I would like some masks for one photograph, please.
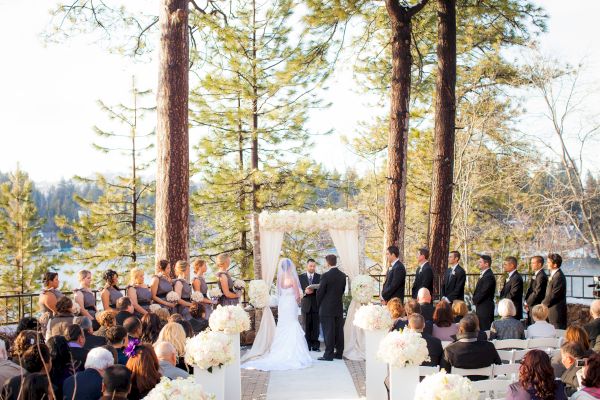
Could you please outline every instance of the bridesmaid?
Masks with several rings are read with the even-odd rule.
[[[224,305],[238,305],[240,295],[233,290],[233,280],[228,272],[231,261],[229,254],[225,253],[217,255],[216,261],[217,267],[219,271],[216,274],[218,281],[218,285],[223,294],[219,300],[219,304]]]
[[[170,277],[171,267],[167,260],[160,260],[157,265],[156,269],[156,273],[152,278],[150,288],[153,302],[161,305],[167,308],[171,308],[175,307],[175,304],[171,303],[166,300],[166,295],[173,290],[172,282]]]
[[[118,285],[118,275],[116,271],[109,269],[104,273],[103,279],[104,277],[105,285],[101,293],[101,298],[104,310],[112,310],[117,312],[116,307],[116,303],[119,298],[123,296],[117,285]]]
[[[192,305],[191,301],[192,285],[187,281],[188,271],[188,263],[183,260],[178,260],[175,265],[175,273],[177,277],[174,281],[174,291],[179,294],[180,300],[178,300],[178,304],[175,309],[177,313],[178,313],[187,321],[191,320],[190,308]]]
[[[136,316],[141,319],[144,315],[148,313],[152,298],[151,289],[144,283],[144,270],[136,267],[130,271],[130,279],[129,284],[127,287],[127,295],[130,299]]]
[[[56,304],[57,300],[64,296],[61,291],[58,290],[59,284],[59,280],[58,273],[54,272],[46,272],[44,276],[44,287],[41,292],[39,300],[39,305],[41,309],[42,313],[47,313],[48,318],[54,316],[57,312],[56,308]]]
[[[192,264],[193,270],[195,275],[192,281],[193,290],[196,292],[201,292],[204,296],[201,302],[204,308],[205,312],[205,319],[208,320],[212,311],[212,306],[217,302],[210,299],[207,295],[208,287],[206,283],[204,275],[207,271],[207,264],[205,260],[199,259],[195,259]]]
[[[94,328],[98,330],[99,326],[95,318],[97,310],[96,305],[96,299],[95,295],[91,290],[92,275],[90,271],[86,270],[80,270],[78,273],[78,279],[80,284],[79,288],[73,290],[75,302],[80,306],[80,315],[89,318],[91,322],[95,324]]]

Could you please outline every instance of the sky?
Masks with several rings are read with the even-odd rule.
[[[55,5],[56,1],[36,0],[29,2],[10,0],[0,0],[0,52],[3,56],[0,66],[0,172],[14,170],[18,163],[37,182],[51,183],[77,175],[87,176],[94,172],[117,172],[125,168],[125,160],[121,163],[114,157],[109,158],[93,149],[92,142],[97,141],[93,129],[94,125],[102,125],[107,120],[97,106],[98,99],[110,104],[128,101],[132,76],[136,76],[139,88],[154,89],[157,81],[157,66],[155,62],[134,62],[131,58],[110,54],[105,48],[86,39],[75,39],[59,44],[46,44],[41,36],[51,20],[48,10]],[[540,40],[544,52],[573,63],[584,61],[587,67],[584,82],[591,87],[600,87],[600,40],[600,25],[596,22],[600,11],[600,0],[570,0],[567,8],[564,1],[544,0],[538,3],[544,6],[550,16],[548,31]],[[324,100],[333,103],[329,109],[312,113],[310,124],[323,130],[333,129],[333,135],[316,138],[312,156],[328,168],[343,171],[348,167],[361,168],[361,164],[342,140],[342,136],[352,138],[360,121],[368,119],[374,111],[366,106],[364,95],[356,91],[352,77],[351,62],[345,61],[339,67],[328,85],[330,89],[323,94]],[[540,101],[532,98],[526,105],[528,114],[524,120],[538,118]],[[201,133],[191,130],[190,139],[192,146]],[[600,144],[589,150],[600,150]]]

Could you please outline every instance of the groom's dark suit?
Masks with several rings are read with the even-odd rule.
[[[317,292],[317,302],[319,309],[319,315],[323,331],[325,346],[325,351],[323,358],[330,361],[334,358],[342,358],[344,348],[343,321],[343,304],[342,299],[346,285],[346,275],[336,267],[332,267],[330,270],[322,275],[320,281],[320,286]]]
[[[302,315],[305,325],[305,336],[309,349],[318,349],[320,346],[319,339],[319,311],[317,303],[317,296],[316,291],[311,294],[305,294],[306,287],[312,284],[319,284],[320,282],[321,275],[315,272],[312,277],[312,281],[310,281],[308,274],[305,272],[299,276],[300,285],[304,294],[301,303],[301,309]]]

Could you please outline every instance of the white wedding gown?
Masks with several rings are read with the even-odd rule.
[[[313,360],[308,350],[307,343],[302,329],[298,321],[298,314],[299,308],[296,301],[295,292],[294,288],[282,289],[278,302],[278,322],[272,344],[268,354],[258,359],[246,362],[242,366],[242,368],[251,369],[256,369],[266,371],[299,369],[306,368],[312,365]]]

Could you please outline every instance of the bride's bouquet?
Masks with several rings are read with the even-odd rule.
[[[264,280],[252,280],[249,284],[249,288],[248,292],[249,298],[249,303],[256,308],[260,309],[268,306],[270,301],[269,288]]]
[[[209,325],[212,330],[222,332],[226,334],[237,334],[250,329],[250,321],[249,314],[240,307],[236,305],[224,306],[219,305],[211,314],[209,318]]]
[[[448,374],[444,371],[440,372],[426,377],[417,385],[414,400],[477,400],[479,397],[479,393],[474,387],[469,379],[458,375]]]
[[[367,275],[358,275],[352,279],[351,284],[351,292],[352,298],[361,304],[366,304],[370,302],[372,298],[373,292],[373,281],[371,277]]]
[[[393,325],[391,315],[386,307],[370,304],[361,306],[356,313],[353,323],[360,328],[371,331],[384,330],[389,330]]]
[[[194,366],[212,372],[213,367],[220,367],[231,363],[234,359],[234,353],[232,347],[232,343],[229,337],[223,333],[206,330],[193,337],[186,340],[185,353],[184,359],[186,364]]]
[[[210,400],[214,399],[214,396],[206,394],[193,376],[191,376],[185,379],[179,378],[174,380],[164,377],[162,377],[160,381],[144,398],[144,400]]]
[[[410,331],[406,329],[403,331],[394,331],[387,334],[379,345],[377,356],[380,360],[395,367],[400,368],[407,366],[418,366],[425,361],[429,360],[427,344],[426,340],[422,338],[420,333]]]

